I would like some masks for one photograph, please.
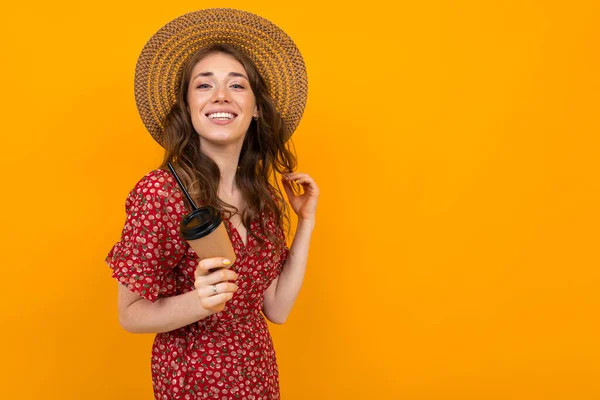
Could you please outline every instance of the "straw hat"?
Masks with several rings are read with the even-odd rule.
[[[135,100],[141,119],[154,139],[162,146],[163,123],[165,117],[175,102],[184,64],[188,58],[200,48],[213,43],[225,43],[235,46],[249,56],[254,62],[259,72],[267,84],[269,93],[285,124],[287,134],[291,136],[301,120],[307,97],[307,78],[305,65],[299,50],[286,33],[269,21],[252,13],[234,9],[216,8],[196,11],[181,16],[168,23],[155,33],[145,45],[137,61],[134,84]]]

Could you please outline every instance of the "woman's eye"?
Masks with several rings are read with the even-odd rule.
[[[196,87],[198,88],[206,88],[210,87],[210,85],[205,83],[203,84],[201,84]]]
[[[230,85],[234,88],[239,89],[243,89],[244,87],[242,85],[238,84],[232,84],[234,85]]]

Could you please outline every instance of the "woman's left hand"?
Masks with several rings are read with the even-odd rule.
[[[290,204],[293,210],[297,215],[299,219],[314,221],[319,193],[319,189],[314,180],[308,174],[296,172],[283,175],[282,182]],[[292,185],[292,181],[302,186],[304,193],[300,194],[297,194]]]

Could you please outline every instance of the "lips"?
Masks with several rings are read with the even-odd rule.
[[[232,113],[223,112],[219,112],[217,113],[212,113],[206,114],[206,116],[211,123],[218,125],[225,125],[233,122],[237,115]]]
[[[238,116],[237,115],[237,114],[229,112],[210,112],[212,113],[207,113],[206,116],[208,119],[215,120],[215,119],[220,120],[231,120]]]

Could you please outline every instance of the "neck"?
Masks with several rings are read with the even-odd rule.
[[[231,144],[220,147],[216,147],[203,144],[202,151],[212,159],[217,164],[220,171],[220,180],[218,192],[218,196],[221,198],[233,197],[238,190],[236,182],[237,167],[239,160],[242,145],[241,141],[239,144]]]

